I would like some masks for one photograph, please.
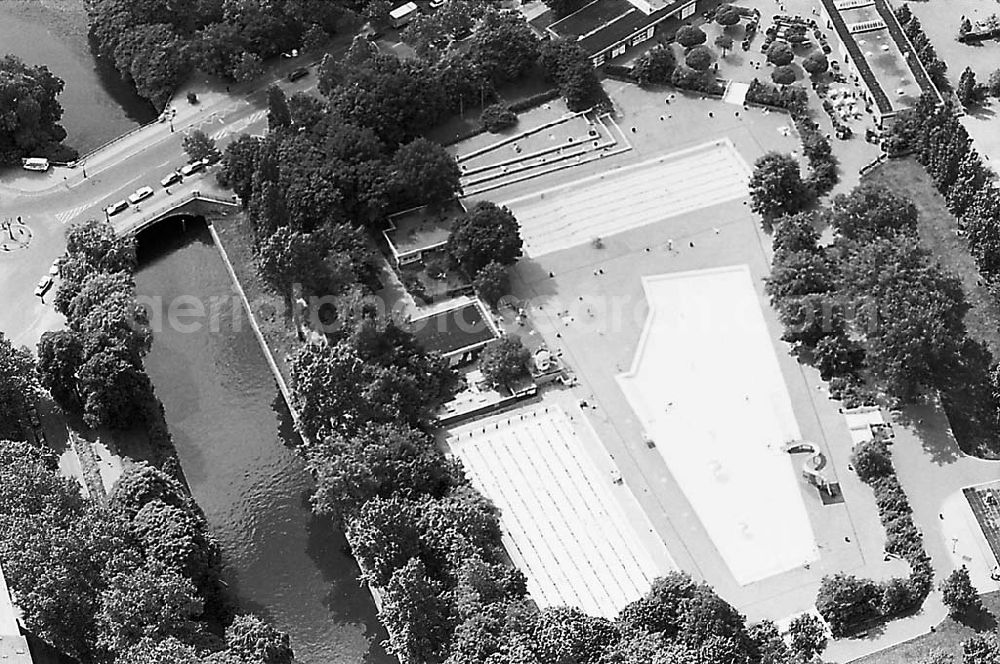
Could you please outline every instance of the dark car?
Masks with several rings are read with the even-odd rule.
[[[287,78],[290,82],[294,82],[308,75],[309,71],[306,67],[302,67],[294,70],[288,74]]]

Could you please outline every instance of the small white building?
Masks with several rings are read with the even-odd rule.
[[[389,15],[392,27],[397,28],[403,27],[413,19],[419,11],[418,7],[414,2],[410,1],[390,11]]]

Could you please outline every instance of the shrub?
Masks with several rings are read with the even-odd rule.
[[[970,615],[983,609],[983,605],[978,592],[973,585],[967,568],[963,565],[962,567],[953,571],[940,585],[944,603],[948,607],[950,615],[954,618]]]
[[[707,37],[704,31],[700,28],[695,26],[686,25],[677,30],[676,37],[676,41],[681,44],[684,48],[688,49],[706,42]]]
[[[893,472],[893,467],[887,444],[883,441],[872,440],[857,444],[851,459],[855,472],[863,482],[870,484],[876,480],[891,476]]]
[[[672,48],[668,46],[662,46],[650,50],[639,58],[635,64],[632,73],[638,85],[645,87],[656,84],[668,84],[676,67],[676,59]]]
[[[511,127],[517,124],[518,120],[517,114],[512,111],[509,106],[500,103],[490,105],[483,109],[481,116],[481,120],[486,130],[492,133],[497,133],[503,130]]]
[[[711,72],[699,72],[686,66],[680,66],[674,69],[671,79],[671,84],[678,89],[685,89],[715,95],[720,95],[724,90]]]
[[[883,593],[878,584],[870,579],[863,579],[850,575],[839,573],[833,576],[823,577],[815,604],[820,614],[829,625],[832,633],[835,637],[842,637],[858,626],[879,616]]]

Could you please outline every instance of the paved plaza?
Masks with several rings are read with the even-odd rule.
[[[504,202],[521,222],[525,254],[535,257],[554,252],[715,204],[745,197],[751,170],[730,141],[724,139],[699,145],[671,154],[590,177],[581,181]],[[576,188],[587,185],[570,197],[557,195],[567,187]]]
[[[743,586],[816,561],[818,553],[798,483],[802,481],[784,447],[788,443],[802,440],[800,431],[754,289],[747,266],[644,277],[642,281],[650,312],[630,371],[617,376],[621,389],[692,506],[737,582]]]
[[[654,579],[676,568],[661,540],[649,536],[653,529],[632,495],[617,481],[620,476],[616,467],[600,450],[578,409],[572,416],[562,404],[547,403],[453,429],[447,440],[448,447],[462,462],[474,485],[500,508],[504,544],[515,565],[526,574],[530,594],[540,606],[576,606],[591,614],[613,619],[624,606],[645,594]]]

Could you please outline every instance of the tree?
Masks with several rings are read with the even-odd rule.
[[[408,664],[429,661],[440,661],[446,655],[444,649],[451,631],[447,602],[442,596],[444,589],[441,584],[428,576],[425,566],[418,558],[411,558],[392,574],[384,589],[384,606],[381,616],[390,635],[387,649]]]
[[[977,83],[975,72],[970,67],[966,67],[966,69],[962,72],[956,92],[959,99],[962,104],[967,107],[978,103],[982,96],[984,91],[983,87]]]
[[[795,55],[791,46],[784,42],[780,41],[775,41],[768,49],[766,54],[768,61],[777,66],[782,66],[789,65],[794,59]]]
[[[967,567],[963,566],[952,571],[950,575],[942,581],[940,587],[945,605],[949,608],[949,615],[956,619],[973,615],[983,610],[983,604],[978,592],[972,583]]]
[[[484,348],[480,357],[480,367],[486,380],[494,387],[502,387],[509,386],[529,376],[528,364],[530,360],[530,352],[524,347],[520,338],[515,336],[506,336],[491,342]]]
[[[267,88],[268,108],[267,118],[268,120],[268,130],[273,131],[290,126],[291,122],[291,116],[285,94],[281,87],[273,83]]]
[[[491,306],[496,306],[502,297],[509,293],[509,279],[506,267],[494,261],[487,264],[480,269],[473,280],[473,285],[478,296]]]
[[[367,424],[353,438],[335,433],[306,449],[307,462],[316,480],[316,486],[311,500],[314,511],[332,518],[337,524],[341,523],[367,501],[375,497],[387,498],[396,495],[413,500],[424,495],[441,496],[455,480],[458,472],[442,459],[429,436],[419,431],[399,424]]]
[[[288,635],[280,631],[253,614],[243,614],[237,616],[226,629],[225,638],[229,651],[241,658],[242,661],[264,664],[293,664],[294,656]]]
[[[148,377],[129,350],[123,346],[117,345],[107,347],[89,355],[79,371],[79,386],[83,399],[83,417],[88,426],[96,427],[104,425],[118,429],[126,429],[144,421],[143,400],[153,393]]]
[[[782,65],[774,68],[771,73],[771,77],[774,83],[784,86],[785,85],[789,85],[795,82],[797,76],[794,68],[788,65]]]
[[[739,23],[742,17],[738,10],[733,6],[729,4],[725,4],[718,7],[715,16],[715,21],[720,25],[722,25],[724,30]]]
[[[194,620],[202,613],[202,603],[190,581],[156,563],[111,576],[100,599],[101,607],[96,616],[99,633],[99,644],[111,652],[124,652],[144,639],[157,640],[172,636],[182,638],[189,637],[195,630]]]
[[[879,616],[878,605],[881,592],[877,583],[868,579],[860,579],[851,575],[839,573],[832,576],[825,576],[822,580],[817,596],[816,607],[822,617],[829,625],[834,637],[844,636],[854,627]]]
[[[685,64],[692,69],[699,71],[706,71],[711,65],[714,59],[711,49],[705,46],[697,46],[690,49],[685,56]]]
[[[263,74],[263,64],[261,59],[258,55],[248,52],[244,52],[240,57],[239,61],[233,66],[232,73],[233,79],[238,82],[246,82],[251,81],[259,77]]]
[[[252,194],[253,179],[257,165],[257,161],[261,148],[261,139],[244,134],[227,146],[217,176],[220,185],[231,188],[240,199],[245,209],[248,205]]]
[[[351,265],[345,256],[333,252],[327,232],[319,231],[304,234],[286,227],[281,227],[260,246],[259,253],[259,267],[261,275],[273,288],[284,296],[290,296],[295,283],[301,285],[306,294],[324,296],[341,293],[355,281]]]
[[[400,147],[393,157],[392,165],[394,176],[393,185],[399,205],[404,207],[422,204],[440,204],[453,198],[461,189],[461,172],[453,156],[444,148],[438,144],[425,138],[418,138]]]
[[[38,373],[41,384],[53,397],[60,406],[69,412],[78,412],[81,406],[77,380],[77,374],[84,360],[83,343],[78,334],[70,330],[44,332],[38,344]]]
[[[302,47],[304,52],[309,53],[316,53],[322,50],[323,46],[329,41],[330,37],[326,30],[322,26],[317,23],[311,23],[303,35]]]
[[[393,496],[386,499],[375,497],[363,504],[355,516],[347,522],[347,533],[354,553],[362,563],[367,580],[379,587],[385,587],[394,571],[405,565],[410,558],[418,554],[420,547],[420,531],[417,525],[418,518],[417,503]]]
[[[41,395],[41,387],[39,383],[34,360],[27,348],[14,346],[0,331],[0,412],[5,413],[0,419],[0,440],[23,439],[22,425],[27,415],[27,410]]]
[[[665,84],[670,82],[676,63],[674,52],[670,46],[659,46],[648,51],[638,58],[633,68],[633,75],[640,86],[645,87],[656,84]]]
[[[989,76],[987,88],[989,95],[995,97],[1000,97],[1000,69],[996,69]]]
[[[161,470],[145,462],[129,463],[114,485],[109,497],[109,504],[111,508],[124,514],[131,520],[148,503],[158,501],[165,504],[191,510],[190,499],[183,486],[178,481]]]
[[[734,41],[732,37],[724,33],[722,33],[715,38],[714,45],[721,50],[724,58],[727,53],[733,47]]]
[[[500,103],[490,105],[483,109],[480,119],[487,130],[492,133],[498,133],[517,124],[518,120],[518,116],[505,104]]]
[[[762,215],[767,222],[785,215],[793,214],[803,209],[811,202],[812,196],[806,183],[802,180],[798,163],[792,156],[774,152],[770,152],[757,159],[749,184],[752,211]]]
[[[490,9],[484,15],[471,40],[469,56],[495,84],[519,78],[534,62],[538,56],[538,39],[530,29],[524,19],[518,12]]]
[[[579,111],[591,106],[599,100],[603,92],[589,55],[577,43],[561,40],[548,40],[541,45],[539,60],[546,74],[546,78],[557,85],[562,95],[566,98],[568,107],[572,110]]]
[[[791,654],[790,650],[774,622],[767,620],[751,624],[747,628],[748,638],[751,644],[750,649],[758,655],[761,664],[790,664]]]
[[[804,613],[794,618],[790,623],[788,629],[791,650],[798,655],[805,661],[809,661],[815,656],[821,654],[828,644],[826,629],[821,620],[812,614]]]
[[[705,43],[708,37],[703,30],[697,26],[685,25],[677,30],[676,37],[676,41],[682,45],[686,50]]]
[[[575,608],[567,607],[552,607],[541,610],[534,633],[534,638],[537,644],[535,650],[543,662],[578,662],[582,664],[598,664],[608,646],[618,640],[619,634],[613,623],[603,618],[590,616]]]
[[[448,37],[435,12],[435,15],[419,14],[412,19],[402,31],[400,36],[406,43],[411,45],[418,56],[432,60],[436,60],[448,43]]]
[[[182,575],[199,587],[213,574],[217,574],[220,557],[218,544],[209,532],[207,523],[203,517],[189,508],[178,507],[156,499],[145,504],[135,515],[132,525],[148,558],[161,564],[164,568]]]
[[[52,74],[46,66],[29,66],[13,55],[5,55],[0,60],[0,104],[0,112],[4,119],[0,126],[0,165],[20,164],[20,158],[36,156],[54,156],[60,142],[66,138],[66,131],[59,123],[64,111],[56,98],[64,90],[64,81]]]
[[[454,224],[448,240],[447,249],[466,273],[474,278],[477,273],[490,262],[496,262],[502,265],[511,265],[522,255],[522,242],[517,221],[511,212],[505,207],[499,207],[490,202],[480,201],[469,212]]]
[[[878,237],[889,237],[896,234],[911,234],[916,231],[918,218],[916,206],[909,200],[896,194],[885,187],[864,183],[854,188],[849,194],[841,194],[835,197],[831,206],[830,223],[842,237],[866,243]]]
[[[215,141],[200,130],[193,130],[183,141],[183,149],[191,161],[206,159],[212,164],[220,160],[222,156],[221,152],[216,148]]]
[[[1000,659],[1000,642],[995,634],[974,634],[962,644],[962,664],[996,664]]]
[[[811,75],[816,76],[827,71],[829,67],[829,63],[825,54],[821,50],[816,50],[811,53],[803,60],[802,65],[803,69]]]

